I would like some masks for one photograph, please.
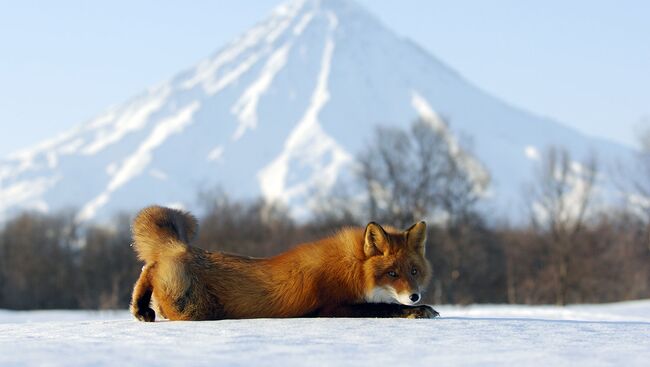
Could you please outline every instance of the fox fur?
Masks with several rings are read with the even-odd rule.
[[[426,224],[420,221],[404,232],[372,223],[365,228],[345,228],[333,236],[311,243],[300,245],[286,252],[270,258],[253,258],[217,252],[212,253],[190,245],[198,229],[197,220],[187,212],[156,206],[142,209],[135,219],[132,227],[134,246],[137,255],[145,264],[133,292],[131,311],[136,318],[142,321],[155,321],[156,313],[170,320],[196,320],[319,316],[326,317],[390,317],[431,318],[438,315],[430,306],[416,305],[429,280],[431,269],[425,257]]]

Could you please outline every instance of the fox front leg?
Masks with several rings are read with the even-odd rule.
[[[404,306],[403,313],[402,317],[416,319],[429,319],[434,318],[439,316],[439,313],[430,306],[426,305],[421,305],[419,306]]]
[[[439,316],[439,313],[432,308],[431,306],[427,305],[423,305],[411,306],[396,304],[388,304],[385,311],[389,316],[385,317],[403,318],[416,319],[431,319]]]
[[[361,318],[365,317],[374,318],[409,318],[413,319],[418,318],[434,318],[439,316],[438,312],[434,310],[431,306],[425,305],[410,306],[398,304],[378,303],[363,303],[359,304],[344,305],[334,309],[328,310],[324,310],[317,315],[323,317],[356,317]]]

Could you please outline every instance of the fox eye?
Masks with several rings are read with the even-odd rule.
[[[394,271],[390,271],[387,273],[390,277],[395,278],[397,277],[397,273]]]
[[[412,275],[416,275],[418,272],[419,271],[415,268],[412,268],[411,273]]]

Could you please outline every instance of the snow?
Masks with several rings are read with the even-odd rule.
[[[301,1],[281,5],[276,9],[272,17],[268,20],[246,32],[240,39],[234,41],[230,46],[218,53],[215,57],[201,62],[192,76],[181,84],[183,89],[190,89],[201,83],[205,92],[211,95],[216,94],[237,80],[264,56],[272,51],[271,44],[283,34],[293,20],[293,18],[303,5]],[[246,58],[227,71],[222,70],[227,66],[249,51],[252,51]],[[261,50],[255,50],[263,39],[266,44]]]
[[[298,1],[295,1],[284,4],[286,6],[280,6],[276,9],[276,13],[279,13],[284,16],[280,18],[278,26],[265,36],[265,41],[269,44],[271,44],[282,35],[293,21],[296,15],[303,5],[303,1],[302,0]]]
[[[459,306],[441,306],[436,309],[448,316],[458,317],[487,318],[510,318],[576,321],[623,322],[643,322],[650,323],[650,300],[641,300],[607,304],[579,304],[562,307],[551,305],[525,306],[517,305],[481,305]]]
[[[193,75],[182,83],[182,88],[187,89],[194,88],[197,84],[202,84],[206,92],[211,92],[214,88],[209,87],[214,83],[214,77],[226,63],[233,61],[243,53],[256,45],[259,40],[268,30],[269,24],[265,23],[257,26],[246,32],[241,38],[236,40],[228,47],[220,52],[214,57],[203,61],[197,66]]]
[[[412,107],[416,110],[421,119],[422,119],[432,126],[432,128],[439,132],[447,133],[447,129],[445,124],[441,120],[437,113],[433,109],[423,96],[415,90],[412,91],[411,102]],[[452,146],[456,146],[455,141],[452,145]]]
[[[186,209],[185,205],[183,203],[175,202],[172,202],[164,204],[164,206],[174,209],[185,211]]]
[[[650,357],[650,300],[613,304],[560,307],[550,306],[529,306],[477,305],[466,307],[448,306],[436,307],[443,317],[431,320],[382,319],[273,319],[140,323],[131,318],[127,312],[47,311],[26,312],[0,311],[0,365],[5,366],[175,366],[179,365],[198,366],[367,366],[430,366],[439,365],[462,366],[495,365],[558,366],[645,366]]]
[[[20,181],[5,187],[0,185],[0,213],[15,204],[29,200],[37,197],[58,181],[60,177],[42,177],[28,181]]]
[[[150,176],[162,181],[166,181],[169,177],[167,173],[159,169],[152,169],[148,171]]]
[[[83,207],[77,217],[77,221],[86,221],[92,219],[99,208],[106,204],[110,198],[111,193],[118,189],[136,176],[142,173],[152,160],[152,153],[159,146],[171,135],[180,133],[193,121],[191,116],[200,108],[200,103],[195,101],[181,109],[174,115],[158,123],[151,133],[142,143],[132,155],[128,156],[120,168],[112,175],[112,179],[105,190]]]
[[[146,101],[134,105],[130,107],[119,116],[112,125],[104,124],[104,129],[100,129],[96,134],[95,140],[88,145],[83,150],[83,154],[90,155],[96,154],[110,145],[120,141],[126,135],[134,131],[145,127],[151,115],[162,107],[169,96],[171,91],[169,86],[164,85],[147,97]]]
[[[64,155],[68,155],[76,153],[81,147],[84,143],[84,141],[81,137],[77,139],[70,141],[72,142],[67,143],[59,148],[59,153]]]
[[[131,316],[127,310],[105,310],[101,311],[85,310],[46,310],[22,311],[4,310],[0,309],[0,325],[5,324],[39,323],[56,322],[75,322],[79,321],[88,322],[92,322],[102,320],[121,320],[130,319]]]
[[[325,41],[321,62],[321,66],[315,88],[312,94],[310,103],[301,119],[286,140],[282,153],[259,172],[258,176],[261,190],[265,198],[286,204],[290,202],[293,197],[302,196],[308,196],[308,188],[318,188],[322,190],[327,190],[335,184],[337,176],[342,166],[346,165],[353,157],[323,130],[319,120],[319,114],[330,98],[328,83],[335,44],[332,34],[337,29],[338,19],[334,13],[328,12],[329,33]],[[290,171],[291,160],[297,160],[301,166],[307,166],[312,168],[312,175],[306,178],[304,182],[292,186],[287,183],[287,177]],[[301,209],[293,207],[293,215],[300,217],[301,213],[295,211]],[[331,157],[328,161],[323,158],[329,155]]]
[[[287,42],[270,56],[260,74],[259,78],[252,83],[232,108],[230,111],[238,117],[240,123],[232,138],[235,141],[240,139],[244,134],[247,129],[254,129],[257,125],[258,119],[257,110],[257,106],[261,96],[267,91],[276,75],[285,65],[287,60],[287,56],[292,46],[292,42]]]
[[[160,145],[171,135],[181,133],[187,126],[192,123],[192,117],[201,104],[197,102],[193,102],[181,109],[177,114],[166,119],[160,122],[149,136],[143,142],[133,154],[126,159],[124,163],[118,170],[111,181],[108,186],[108,191],[111,192],[122,186],[136,175],[140,174],[143,170],[152,160],[152,152]]]
[[[540,161],[540,154],[538,150],[534,146],[528,145],[527,147],[526,145],[524,152],[526,157],[532,160],[538,161],[539,159]]]
[[[295,25],[293,29],[294,35],[299,36],[307,27],[311,21],[315,13],[311,12],[307,12],[309,13],[304,14],[297,24]]]
[[[217,146],[208,153],[207,158],[208,161],[212,161],[216,162],[220,160],[222,157],[224,149],[223,146]]]
[[[96,215],[97,211],[108,203],[110,198],[110,193],[109,191],[102,192],[96,197],[86,204],[78,214],[76,218],[76,222],[82,222],[87,221],[91,219]]]

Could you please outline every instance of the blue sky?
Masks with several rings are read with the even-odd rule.
[[[488,1],[358,0],[397,33],[412,39],[481,88],[521,108],[557,119],[586,133],[634,145],[637,132],[650,124],[650,1],[566,1],[552,0],[533,2],[498,0]],[[201,1],[175,1],[159,0],[88,2],[64,0],[54,1],[0,1],[0,155],[34,144],[91,118],[111,105],[117,104],[193,65],[266,16],[279,1],[273,0]]]

